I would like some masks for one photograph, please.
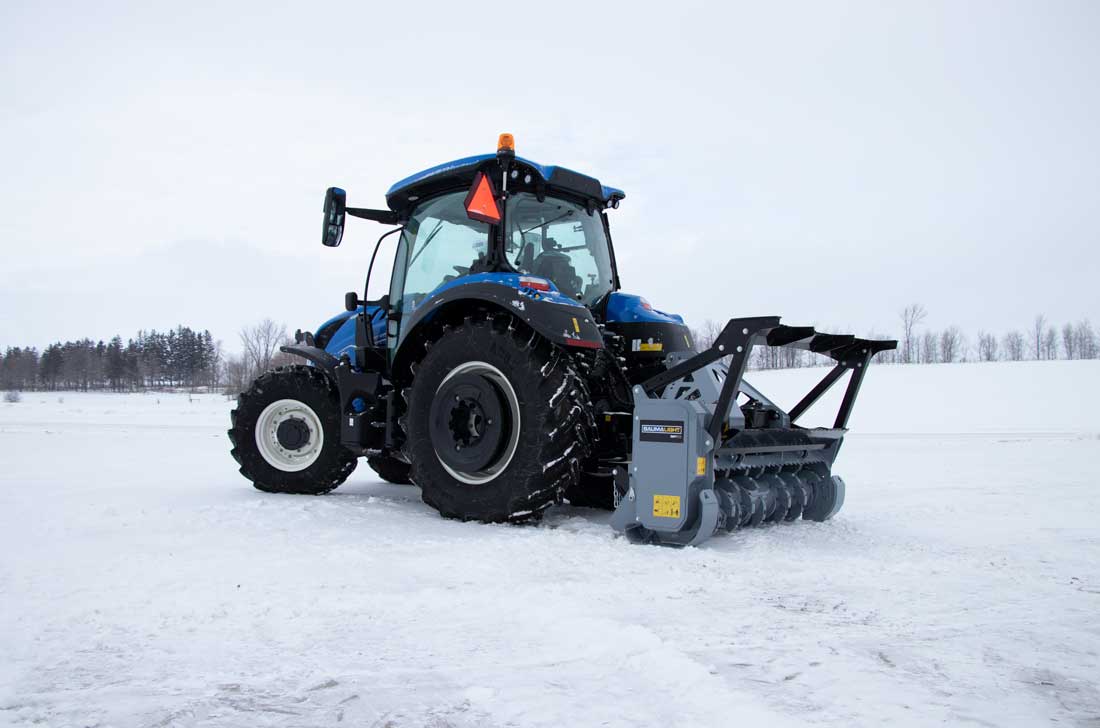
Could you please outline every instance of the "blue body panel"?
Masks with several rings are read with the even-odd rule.
[[[516,273],[496,272],[464,276],[442,284],[425,296],[423,300],[429,300],[435,295],[460,286],[481,283],[495,283],[515,290],[517,294],[529,298],[575,307],[579,309],[587,310],[583,304],[561,293],[549,279],[532,276],[522,276]],[[325,351],[338,358],[345,353],[350,353],[355,345],[355,312],[342,312],[318,327],[318,331],[334,322],[344,321],[326,344]],[[379,307],[372,306],[365,309],[371,317],[375,346],[386,347],[386,324]],[[521,285],[521,278],[543,281],[549,285],[550,291],[541,291]],[[415,307],[404,313],[409,314],[415,312]]]
[[[496,154],[482,154],[458,159],[432,167],[407,177],[393,184],[386,194],[387,198],[392,195],[436,175],[451,172],[466,167],[474,167],[488,160],[495,159]],[[517,160],[534,168],[542,177],[544,181],[548,181],[558,167],[554,165],[543,165],[517,156]],[[601,185],[602,189],[603,201],[607,202],[614,196],[625,197],[625,193],[617,188]]]
[[[350,353],[355,345],[355,329],[354,320],[357,313],[345,311],[325,322],[318,330],[336,321],[344,321],[326,344],[325,350],[329,353],[338,358],[344,353]],[[365,307],[366,311],[372,318],[372,323],[375,345],[384,347],[386,342],[385,320],[380,314],[382,309],[375,306]],[[364,307],[359,310],[363,311]]]
[[[619,292],[615,292],[610,295],[606,311],[607,322],[622,322],[626,323],[643,322],[668,323],[683,323],[683,318],[677,314],[670,314],[653,309],[641,296]]]
[[[514,289],[518,294],[534,299],[586,309],[583,304],[561,293],[552,281],[546,278],[505,272],[491,272],[464,276],[440,285],[429,294],[424,297],[425,301],[437,294],[459,286],[480,283],[494,283]],[[523,286],[520,279],[541,281],[549,285],[550,291],[542,291]]]

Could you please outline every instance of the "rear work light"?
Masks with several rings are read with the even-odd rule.
[[[535,277],[521,276],[519,280],[520,287],[528,288],[546,292],[550,291],[550,285],[548,281],[544,279]]]

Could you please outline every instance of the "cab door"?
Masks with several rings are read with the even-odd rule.
[[[470,219],[463,205],[467,192],[459,191],[427,200],[415,209],[401,234],[391,279],[390,300],[392,314],[387,333],[387,343],[392,355],[406,334],[406,324],[417,308],[439,288],[469,274],[480,267],[488,255],[490,225]]]

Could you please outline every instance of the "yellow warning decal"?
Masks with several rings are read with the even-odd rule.
[[[706,475],[706,457],[697,457],[697,465],[696,472],[697,476],[702,476]]]
[[[639,346],[639,351],[663,351],[663,343],[659,342],[654,343],[652,342],[641,342]]]
[[[580,333],[580,328],[579,323],[576,317],[572,317],[572,322],[576,333]]]
[[[653,497],[653,516],[657,517],[672,518],[680,518],[680,497],[669,495],[655,495]]]

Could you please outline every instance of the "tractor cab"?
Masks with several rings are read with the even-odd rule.
[[[368,302],[349,292],[347,312],[321,325],[315,337],[316,344],[337,358],[365,345],[386,352],[387,363],[392,363],[403,344],[426,317],[451,299],[488,298],[515,310],[518,302],[537,327],[558,327],[557,315],[543,316],[538,305],[528,308],[528,301],[567,304],[584,311],[575,326],[567,318],[561,336],[595,348],[602,344],[595,320],[601,323],[611,294],[620,288],[605,210],[617,207],[626,194],[593,178],[562,167],[541,165],[515,155],[512,136],[502,134],[497,153],[467,157],[429,168],[395,183],[386,193],[387,211],[346,207],[344,190],[330,188],[326,195],[323,243],[331,247],[340,244],[346,215],[399,225],[388,296]],[[356,332],[356,312],[363,332]]]

